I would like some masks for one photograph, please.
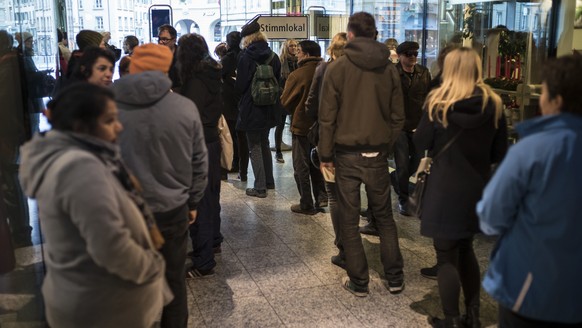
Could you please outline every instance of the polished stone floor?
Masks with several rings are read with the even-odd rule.
[[[262,199],[244,196],[244,189],[252,184],[252,173],[248,182],[240,182],[235,174],[229,174],[229,180],[222,183],[222,232],[225,238],[214,277],[187,281],[189,290],[190,327],[429,327],[426,316],[433,315],[442,316],[436,281],[423,278],[419,273],[420,268],[434,265],[435,259],[430,240],[419,235],[419,219],[401,216],[395,212],[401,249],[404,257],[406,288],[400,295],[391,295],[382,284],[379,273],[382,269],[379,257],[379,237],[362,236],[370,268],[371,280],[369,297],[358,298],[341,288],[340,281],[346,272],[330,263],[330,257],[337,252],[333,243],[333,230],[328,212],[309,216],[292,213],[289,206],[299,201],[293,175],[290,152],[284,152],[285,164],[273,163],[277,189],[268,191],[268,198]],[[41,248],[37,245],[17,250],[18,268],[12,273],[0,276],[0,327],[43,327],[38,290],[42,277]],[[483,291],[481,321],[487,327],[496,326],[496,305]],[[478,236],[474,244],[482,270],[486,267],[494,239]],[[361,196],[365,207],[365,193]]]

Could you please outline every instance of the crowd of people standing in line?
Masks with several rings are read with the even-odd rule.
[[[187,327],[188,316],[185,278],[212,277],[223,238],[220,232],[221,147],[217,125],[223,114],[237,146],[233,166],[242,182],[247,180],[249,160],[254,173],[254,186],[245,190],[247,196],[264,198],[275,185],[268,131],[276,127],[275,161],[282,162],[281,124],[291,115],[293,170],[300,198],[289,210],[310,216],[329,205],[338,253],[330,261],[347,272],[341,286],[359,298],[369,295],[369,271],[360,233],[378,234],[385,287],[393,295],[405,290],[404,264],[391,202],[391,184],[398,196],[397,212],[408,217],[409,177],[414,173],[421,152],[440,156],[433,164],[422,207],[420,233],[432,239],[438,263],[424,274],[437,280],[444,319],[428,318],[433,327],[480,327],[480,271],[472,245],[475,233],[500,234],[483,286],[499,303],[500,327],[535,327],[580,326],[582,319],[575,303],[581,291],[576,282],[582,247],[577,236],[582,227],[574,217],[581,209],[575,195],[581,160],[582,100],[574,88],[582,82],[575,72],[582,70],[581,56],[567,56],[549,63],[545,71],[540,107],[543,115],[518,128],[525,138],[508,151],[507,130],[500,98],[483,82],[479,55],[470,48],[444,48],[440,72],[432,81],[428,70],[416,62],[419,46],[415,41],[378,43],[374,16],[361,11],[350,16],[346,32],[336,35],[327,50],[330,60],[323,63],[321,49],[317,42],[286,40],[280,57],[272,51],[256,20],[247,23],[240,32],[229,33],[219,62],[212,58],[204,37],[193,33],[179,37],[171,25],[160,25],[158,44],[139,45],[129,36],[124,43],[123,77],[112,83],[113,70],[119,58],[107,47],[104,34],[84,29],[76,37],[78,49],[71,53],[61,91],[47,106],[46,115],[54,129],[34,136],[22,149],[21,182],[26,194],[38,200],[39,214],[45,225],[47,274],[43,286],[48,324],[55,327],[106,326],[151,327],[162,309],[161,327]],[[253,95],[254,76],[259,64],[269,65],[280,86],[281,98],[269,105],[256,105]],[[369,224],[360,228],[360,188],[363,183],[367,195]],[[389,174],[388,158],[393,152],[396,165],[395,173]],[[465,300],[464,316],[458,308],[461,289]],[[573,193],[560,198],[553,195],[563,188]],[[189,235],[193,251],[186,254]],[[535,148],[535,160],[525,158]],[[184,267],[188,256],[193,266]],[[493,176],[491,167],[500,166]]]

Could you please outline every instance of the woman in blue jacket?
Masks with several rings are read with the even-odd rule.
[[[543,72],[542,92],[539,103],[543,116],[525,122],[516,127],[521,139],[516,145],[512,146],[505,159],[488,185],[477,207],[481,228],[485,234],[500,236],[483,283],[483,288],[499,302],[499,327],[582,327],[582,284],[579,279],[582,268],[582,199],[580,191],[582,179],[582,94],[579,89],[582,84],[582,56],[566,56],[548,63]]]

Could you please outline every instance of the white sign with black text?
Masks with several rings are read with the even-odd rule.
[[[308,39],[308,16],[261,16],[257,19],[260,26],[260,31],[266,34],[269,39]]]

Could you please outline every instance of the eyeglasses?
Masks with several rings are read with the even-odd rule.
[[[158,41],[158,43],[163,44],[168,43],[173,40],[175,40],[175,38],[159,38]]]
[[[418,51],[413,51],[409,52],[406,52],[403,54],[407,57],[418,57]]]

